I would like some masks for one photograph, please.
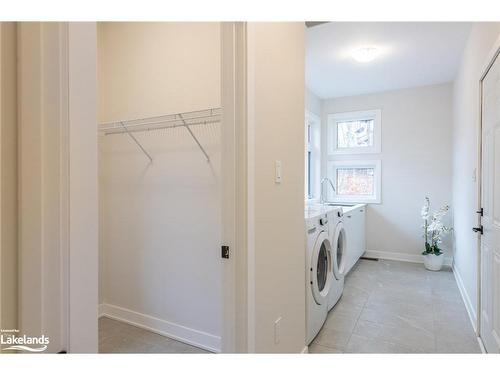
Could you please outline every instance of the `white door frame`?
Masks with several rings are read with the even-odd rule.
[[[482,206],[482,104],[483,100],[482,96],[483,90],[482,88],[484,79],[497,58],[500,54],[500,36],[495,42],[487,57],[483,66],[479,80],[479,100],[478,137],[477,141],[478,147],[478,153],[476,171],[477,169],[477,211],[479,212]],[[482,312],[481,305],[482,303],[481,298],[482,284],[481,286],[482,275],[481,252],[481,236],[477,235],[477,270],[476,291],[477,295],[476,304],[476,334],[479,338],[484,349],[484,344],[481,335],[481,316]],[[481,215],[478,213],[477,225],[481,225]]]
[[[52,335],[49,352],[65,351],[77,353],[97,352],[97,274],[98,268],[97,217],[97,169],[96,32],[94,23],[39,23],[20,23],[18,31],[19,84],[19,211],[20,293],[19,320],[21,333]]]
[[[247,328],[247,232],[247,164],[246,95],[246,24],[241,22],[221,22],[221,99],[223,111],[223,116],[221,137],[222,211],[222,243],[230,247],[229,259],[222,259],[223,264],[222,271],[222,303],[223,307],[221,341],[221,353],[248,352],[247,339],[248,335]]]

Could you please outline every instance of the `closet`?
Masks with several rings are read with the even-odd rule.
[[[99,346],[101,352],[216,352],[220,350],[223,311],[221,241],[221,79],[220,23],[99,23],[98,29],[99,157]]]

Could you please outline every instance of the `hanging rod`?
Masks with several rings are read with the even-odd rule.
[[[209,109],[172,114],[149,117],[113,122],[100,123],[99,127],[99,131],[105,135],[122,134],[127,134],[147,157],[152,163],[152,158],[139,141],[132,133],[138,132],[157,130],[181,127],[185,128],[203,153],[208,162],[210,161],[209,156],[193,132],[191,126],[203,125],[217,123],[221,122],[222,112],[221,108],[209,108]]]

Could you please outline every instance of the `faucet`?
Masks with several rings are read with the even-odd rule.
[[[336,190],[333,183],[331,179],[327,177],[326,177],[322,179],[320,183],[320,203],[322,204],[326,203],[326,199],[325,199],[323,186],[324,182],[328,182],[332,188],[335,193]]]

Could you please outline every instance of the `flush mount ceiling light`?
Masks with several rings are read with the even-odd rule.
[[[378,56],[379,52],[379,50],[375,47],[364,47],[357,49],[352,52],[352,56],[356,61],[364,63],[369,62],[373,60]]]

